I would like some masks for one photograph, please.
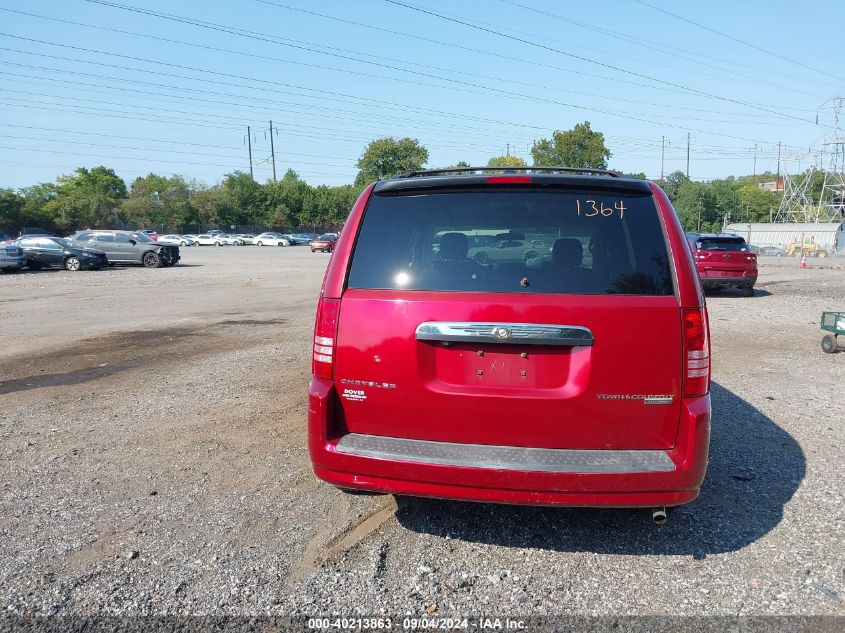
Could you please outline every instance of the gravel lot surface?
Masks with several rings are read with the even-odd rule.
[[[822,354],[818,321],[822,309],[845,309],[845,272],[833,269],[803,270],[763,267],[756,297],[745,299],[731,290],[708,296],[714,347],[714,419],[710,466],[700,499],[671,513],[668,525],[655,527],[645,510],[596,510],[515,507],[345,494],[317,480],[311,473],[305,439],[306,402],[313,310],[327,257],[301,248],[183,248],[183,264],[171,269],[119,268],[96,272],[47,271],[0,276],[2,331],[0,390],[0,611],[19,614],[447,614],[493,612],[504,614],[845,614],[845,458],[845,354]]]

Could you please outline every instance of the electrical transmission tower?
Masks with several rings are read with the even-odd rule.
[[[831,128],[811,150],[811,154],[815,160],[813,166],[804,173],[792,175],[786,174],[784,178],[784,191],[776,222],[814,222],[818,223],[841,222],[845,219],[845,135],[840,124],[840,116],[845,105],[845,98],[837,97],[827,101],[819,109],[816,116],[829,112],[833,115]],[[822,178],[822,186],[818,198],[813,198],[813,184]]]

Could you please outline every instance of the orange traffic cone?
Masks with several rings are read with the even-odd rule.
[[[806,261],[806,255],[802,255],[802,257],[799,268],[804,269],[810,268],[809,267]]]

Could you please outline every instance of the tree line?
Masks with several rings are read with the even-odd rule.
[[[294,171],[289,169],[279,181],[255,182],[249,174],[237,171],[226,175],[220,183],[211,186],[178,175],[166,176],[153,173],[135,179],[129,186],[108,167],[81,168],[50,183],[42,183],[18,190],[0,189],[0,229],[14,234],[23,227],[38,227],[65,233],[81,228],[136,226],[171,231],[205,230],[213,227],[248,226],[265,229],[308,227],[340,227],[358,195],[368,183],[378,179],[425,168],[429,159],[429,151],[414,138],[381,138],[368,144],[358,161],[358,174],[353,184],[337,186],[311,186]],[[768,172],[755,177],[731,177],[705,182],[692,181],[678,170],[659,182],[671,199],[686,231],[720,231],[725,216],[734,221],[766,222],[772,217],[779,207],[780,194],[760,188],[756,183],[776,178]],[[551,138],[535,141],[531,153],[534,164],[606,169],[612,156],[602,133],[592,130],[588,120],[569,130],[554,132]],[[521,157],[507,155],[489,158],[488,166],[517,169],[528,165]],[[820,190],[823,175],[812,171],[806,177],[814,177],[813,190]],[[464,161],[449,167],[470,167]],[[645,174],[632,174],[643,179]]]

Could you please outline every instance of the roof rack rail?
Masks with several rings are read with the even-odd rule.
[[[488,172],[493,171],[508,174],[513,174],[519,172],[564,173],[569,173],[620,177],[620,172],[605,169],[591,168],[579,168],[559,166],[555,167],[544,166],[538,167],[520,166],[516,167],[492,166],[482,167],[455,167],[435,169],[416,170],[400,174],[395,177],[406,178],[444,174],[457,174],[473,172]]]

